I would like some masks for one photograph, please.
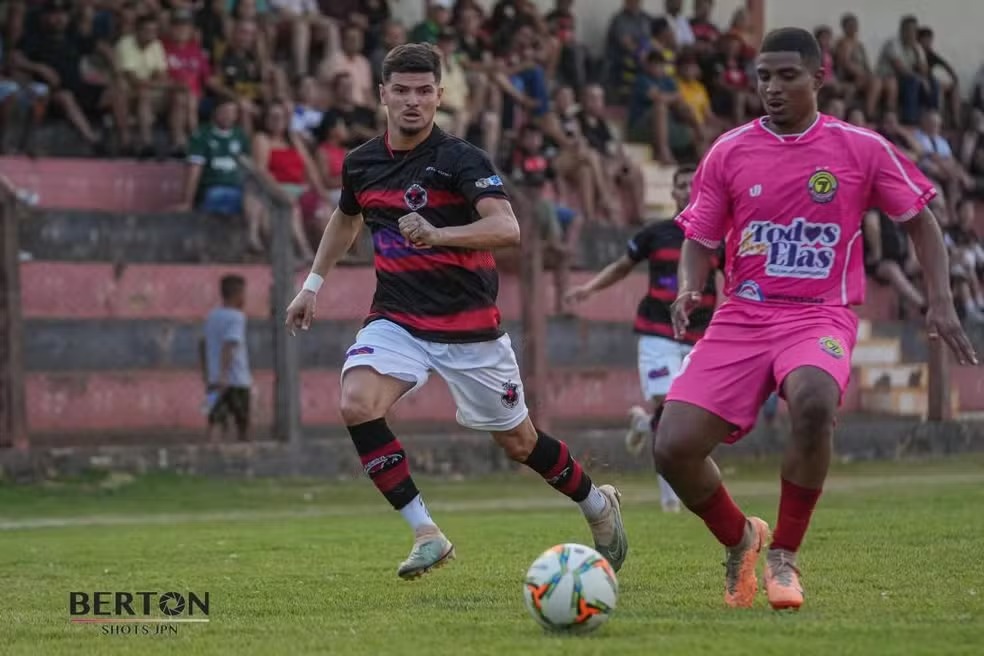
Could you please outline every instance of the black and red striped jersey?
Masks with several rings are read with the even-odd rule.
[[[678,267],[684,236],[683,230],[672,220],[650,223],[628,241],[627,256],[634,262],[648,261],[649,271],[649,288],[647,294],[639,303],[634,328],[636,333],[670,338],[674,337],[670,308],[678,293]],[[716,288],[713,272],[705,286],[700,304],[691,314],[688,328],[683,341],[692,345],[702,336],[711,320],[716,300]],[[720,267],[719,258],[715,258],[714,267]]]
[[[501,178],[484,152],[466,142],[445,133],[435,126],[429,136],[411,151],[392,151],[384,134],[349,152],[344,161],[339,209],[347,215],[362,214],[373,238],[377,287],[366,323],[385,317],[423,340],[446,343],[490,341],[502,336],[500,312],[497,307],[498,276],[494,257],[490,251],[455,247],[416,248],[408,243],[397,227],[400,217],[415,211],[436,227],[459,226],[479,220],[475,203],[484,196],[506,197]]]

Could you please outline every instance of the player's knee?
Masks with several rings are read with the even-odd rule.
[[[653,462],[657,472],[662,473],[672,468],[674,464],[687,457],[687,445],[689,441],[682,433],[664,423],[660,423],[653,438],[652,454]]]
[[[816,390],[810,387],[802,387],[788,400],[790,411],[790,419],[794,435],[801,438],[827,438],[832,428],[836,413],[836,404],[825,397],[821,390]]]
[[[535,430],[525,422],[511,431],[493,433],[494,438],[497,443],[511,460],[522,463],[528,459],[536,445],[537,437]]]
[[[366,389],[354,386],[343,386],[339,410],[344,422],[348,426],[358,425],[381,417],[383,414]]]

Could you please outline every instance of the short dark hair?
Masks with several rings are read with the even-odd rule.
[[[920,27],[917,32],[917,38],[922,39],[926,37],[932,38],[934,35],[932,28],[928,27]]]
[[[680,166],[675,170],[673,175],[672,182],[674,186],[679,182],[680,177],[687,175],[692,175],[696,173],[696,166],[690,164],[686,164]]]
[[[904,15],[900,20],[900,28],[904,28],[908,26],[918,26],[918,18],[913,15]]]
[[[800,28],[790,27],[784,27],[769,32],[763,41],[760,52],[795,52],[799,53],[804,63],[814,68],[819,67],[821,60],[821,50],[816,38],[808,31]]]
[[[426,43],[408,43],[393,48],[385,57],[382,64],[382,81],[387,83],[393,73],[433,73],[438,84],[441,80],[441,61],[439,53],[434,46]]]
[[[220,292],[223,300],[230,300],[236,294],[242,291],[245,287],[246,282],[244,277],[236,274],[230,274],[222,277],[220,281]]]

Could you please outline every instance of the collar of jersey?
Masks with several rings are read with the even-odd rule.
[[[383,135],[383,142],[386,150],[391,158],[395,158],[397,152],[405,154],[429,145],[435,142],[443,133],[435,123],[428,137],[423,141],[412,149],[405,151],[394,151],[390,144],[388,128]]]
[[[757,122],[759,126],[763,131],[772,136],[782,143],[797,143],[805,140],[816,132],[818,127],[823,123],[824,115],[818,112],[814,121],[804,132],[797,134],[785,134],[781,135],[773,131],[766,126],[766,116],[761,117]]]

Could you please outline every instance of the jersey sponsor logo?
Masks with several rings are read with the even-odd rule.
[[[759,285],[753,281],[743,281],[734,294],[740,298],[761,302],[765,300],[765,297]]]
[[[520,399],[520,396],[518,390],[518,384],[510,381],[502,385],[503,392],[501,396],[501,401],[503,406],[510,409],[516,407]]]
[[[412,211],[416,211],[426,206],[428,200],[427,191],[421,185],[414,183],[407,188],[404,194],[404,201],[407,207]]]
[[[424,171],[431,173],[435,173],[441,176],[450,178],[452,175],[451,173],[438,169],[433,166],[428,166]]]
[[[749,197],[755,198],[761,196],[762,192],[762,184],[755,184],[749,188]]]
[[[503,183],[499,175],[494,175],[489,177],[476,180],[475,186],[481,189],[492,187],[501,187]]]
[[[816,171],[808,180],[808,190],[811,197],[814,202],[823,204],[832,201],[836,194],[839,184],[837,178],[829,171],[821,169]]]
[[[374,349],[369,346],[361,346],[359,347],[355,347],[351,349],[347,352],[346,357],[351,357],[361,355],[368,355],[374,353]]]
[[[776,224],[770,221],[753,221],[743,229],[738,251],[739,256],[766,256],[765,273],[770,276],[809,279],[824,279],[829,277],[835,258],[835,247],[840,241],[842,227],[833,223],[811,223],[799,216],[789,225]]]
[[[839,340],[829,336],[820,338],[819,343],[821,350],[822,350],[833,357],[839,359],[845,355],[845,351]]]

